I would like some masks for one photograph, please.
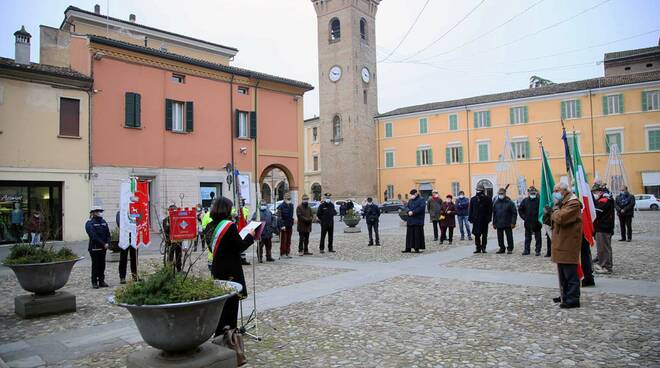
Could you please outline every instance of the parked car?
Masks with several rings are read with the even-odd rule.
[[[403,207],[403,202],[399,200],[388,200],[379,206],[381,213],[397,212],[400,210],[399,209]]]
[[[340,212],[340,208],[341,204],[345,203],[347,201],[339,200],[334,202],[335,209],[339,215]],[[355,211],[356,211],[360,214],[362,214],[362,206],[358,203],[354,201],[353,200],[354,210]]]
[[[639,210],[656,210],[660,209],[660,201],[652,194],[643,194],[639,195],[635,195],[635,208]]]

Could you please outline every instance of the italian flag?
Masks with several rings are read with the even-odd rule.
[[[573,165],[574,171],[573,175],[574,179],[574,192],[581,202],[582,204],[582,230],[585,238],[592,247],[594,243],[594,229],[593,222],[596,217],[596,210],[588,183],[587,175],[582,162],[577,139],[573,139]]]
[[[539,208],[538,221],[543,224],[543,217],[544,211],[542,210],[546,207],[552,207],[553,205],[552,194],[554,189],[555,183],[547,156],[543,146],[541,146],[542,161],[541,172],[541,186],[539,196]]]

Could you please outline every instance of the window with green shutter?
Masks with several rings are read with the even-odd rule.
[[[530,151],[529,142],[528,140],[518,140],[520,141],[516,141],[512,142],[512,149],[514,158],[518,160],[524,160],[529,159],[530,155]]]
[[[603,115],[620,114],[624,112],[624,102],[622,93],[615,95],[608,95],[602,97],[603,111]]]
[[[391,138],[393,134],[392,135],[393,131],[392,123],[390,122],[385,124],[385,137],[387,138]]]
[[[622,132],[606,132],[605,139],[605,143],[606,153],[610,153],[612,144],[616,144],[619,152],[623,152],[622,141]]]
[[[481,111],[477,112],[474,112],[474,127],[477,128],[490,127],[490,111]]]
[[[660,150],[660,129],[651,129],[653,130],[648,130],[648,144],[649,150],[653,151],[657,151]]]
[[[569,100],[561,102],[561,119],[576,119],[581,117],[581,101],[576,99],[577,100]]]
[[[419,121],[419,133],[422,134],[427,134],[428,132],[428,122],[427,118],[421,118]]]
[[[522,106],[520,107],[514,107],[510,108],[510,124],[518,124],[527,123],[527,106]]]
[[[385,167],[388,168],[393,168],[394,166],[394,152],[392,151],[386,151],[385,154]]]
[[[185,111],[186,117],[186,124],[185,131],[188,132],[192,132],[193,130],[193,102],[189,101],[187,102],[186,103]]]
[[[642,111],[656,111],[660,110],[660,90],[655,90],[651,91],[642,91]]]
[[[250,118],[250,138],[252,139],[256,139],[257,137],[257,113],[253,111],[254,112],[249,112]]]
[[[423,148],[418,148],[416,153],[417,159],[417,166],[427,166],[432,165],[432,152],[431,148],[425,147]]]
[[[489,160],[489,144],[487,143],[478,143],[478,160],[481,162],[485,162]]]
[[[129,92],[125,92],[125,127],[136,128],[141,127],[141,98],[140,94]]]
[[[449,115],[449,130],[454,131],[454,130],[458,130],[458,118],[457,114],[453,114]]]

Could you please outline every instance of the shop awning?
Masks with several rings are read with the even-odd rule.
[[[660,186],[660,171],[655,171],[657,172],[643,172],[642,174],[642,178],[643,186]]]

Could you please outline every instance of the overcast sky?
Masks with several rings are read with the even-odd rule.
[[[556,82],[564,82],[601,76],[603,52],[657,46],[660,33],[660,0],[382,0],[377,16],[377,43],[379,59],[385,61],[378,63],[379,111],[384,112],[400,107],[525,88],[531,75],[535,74]],[[95,3],[100,3],[103,14],[126,19],[130,13],[136,14],[138,23],[238,48],[239,52],[232,65],[304,81],[318,87],[317,35],[316,16],[310,0],[222,0],[194,1],[169,0],[149,1],[121,0],[0,0],[0,56],[14,58],[14,33],[23,24],[33,36],[32,59],[38,62],[39,24],[59,27],[66,6],[73,5],[92,11]],[[318,89],[305,95],[305,117],[318,115]],[[419,19],[405,40],[401,41],[419,14]],[[399,43],[399,49],[389,55]]]

